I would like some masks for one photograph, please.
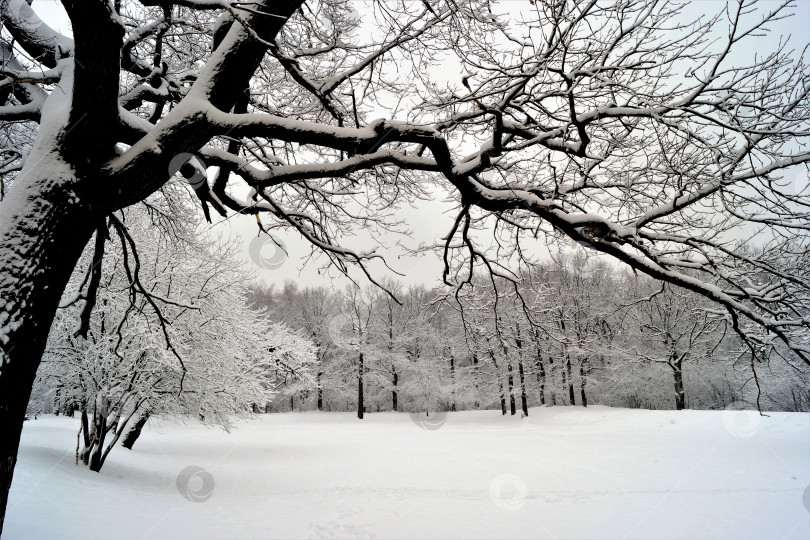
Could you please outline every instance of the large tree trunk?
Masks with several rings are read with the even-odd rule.
[[[108,429],[107,421],[105,416],[97,412],[95,415],[95,430],[94,428],[95,438],[91,442],[91,447],[89,455],[88,466],[91,471],[99,472],[103,464],[104,445]]]
[[[81,451],[77,455],[77,465],[79,458],[86,465],[88,461],[91,437],[89,429],[89,422],[85,403],[83,403],[81,410],[81,420],[80,418],[81,425],[80,429],[82,434],[82,443],[83,443]]]
[[[2,528],[24,418],[32,387],[58,303],[77,261],[94,230],[99,217],[84,201],[81,193],[73,192],[75,180],[58,158],[33,151],[28,161],[34,165],[25,168],[0,208],[0,295],[3,305],[0,311],[0,416],[0,533]]]

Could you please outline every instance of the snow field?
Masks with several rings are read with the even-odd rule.
[[[116,447],[100,474],[74,465],[77,419],[44,416],[25,425],[3,538],[157,539],[162,538],[227,539],[294,538],[652,538],[807,539],[810,534],[810,414],[772,412],[768,418],[749,411],[645,411],[594,406],[586,409],[562,407],[532,408],[528,418],[502,417],[499,411],[458,412],[425,420],[405,413],[369,413],[362,422],[350,413],[298,413],[263,415],[240,423],[231,434],[197,425],[150,424],[132,451]]]

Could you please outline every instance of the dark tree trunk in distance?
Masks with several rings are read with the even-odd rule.
[[[363,419],[364,415],[364,396],[363,392],[364,366],[364,358],[363,353],[359,353],[358,370],[358,388],[357,411],[357,415],[359,419]]]
[[[492,349],[489,349],[489,354],[494,365],[496,373],[496,378],[498,382],[499,386],[500,403],[501,405],[502,415],[507,415],[506,401],[504,391],[504,384],[497,360]]]
[[[510,402],[510,414],[515,416],[516,412],[516,404],[514,392],[514,384],[513,369],[511,363],[507,363],[508,379],[508,386]]]
[[[575,405],[575,398],[573,382],[572,373],[572,367],[570,357],[569,355],[566,360],[567,381],[570,405]]]
[[[394,366],[392,366],[393,374],[393,380],[392,403],[392,411],[398,411],[398,396],[397,392],[398,382],[398,378],[399,376]]]
[[[453,385],[455,377],[455,361],[453,353],[451,352],[449,357],[450,361],[450,368],[451,390],[451,396],[450,411],[456,411],[456,406],[454,398],[454,394]]]
[[[477,409],[480,407],[480,403],[477,398],[479,386],[478,385],[478,357],[474,352],[472,362],[474,375],[473,373],[474,384],[476,399],[473,406]]]
[[[524,369],[522,361],[518,361],[518,369],[519,377],[521,392],[521,403],[523,415],[526,417],[528,416],[528,403],[526,390]]]
[[[320,371],[317,374],[317,410],[322,412],[323,408],[323,389],[321,381],[324,372]]]
[[[586,360],[583,359],[580,363],[580,372],[581,382],[580,386],[581,394],[581,403],[583,407],[587,407],[587,401],[585,389],[586,385],[586,373],[585,364]]]
[[[545,383],[546,377],[543,360],[538,352],[538,359],[536,363],[536,366],[538,370],[536,375],[539,388],[539,397],[541,405],[545,405]]]
[[[676,396],[676,410],[685,410],[685,394],[683,382],[682,363],[682,359],[676,358],[671,365],[673,370],[674,384]]]

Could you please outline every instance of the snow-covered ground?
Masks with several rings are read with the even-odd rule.
[[[644,538],[810,539],[810,418],[809,414],[777,413],[765,418],[749,412],[665,411],[555,407],[531,409],[529,418],[502,417],[498,411],[459,412],[422,423],[407,414],[368,414],[362,422],[349,413],[260,414],[256,420],[241,423],[230,435],[200,426],[152,425],[132,451],[116,447],[100,475],[74,465],[77,420],[47,416],[26,423],[3,538],[151,539],[158,538]]]

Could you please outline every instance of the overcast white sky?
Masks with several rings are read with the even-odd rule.
[[[430,254],[420,257],[407,256],[404,250],[393,243],[397,239],[414,249],[421,243],[432,244],[440,241],[441,237],[449,231],[454,216],[447,213],[448,206],[440,201],[433,201],[422,204],[417,208],[404,208],[398,217],[404,221],[413,234],[406,238],[391,239],[383,252],[390,266],[406,276],[397,278],[405,284],[439,284],[441,277],[442,265],[439,258]],[[325,259],[304,261],[309,251],[307,244],[296,235],[278,233],[286,245],[289,256],[277,269],[257,269],[259,278],[268,285],[275,284],[279,287],[284,281],[293,280],[303,286],[310,285],[343,286],[347,283],[336,271],[318,272]],[[794,48],[801,48],[810,43],[810,0],[797,0],[793,17],[773,25],[772,37],[775,41],[781,35],[790,35]],[[237,234],[244,246],[245,261],[250,261],[248,249],[251,241],[257,235],[255,217],[232,215],[226,221],[218,223],[211,227],[211,233]],[[71,34],[70,25],[60,3],[55,0],[33,0],[32,6],[44,21],[66,34]],[[687,8],[687,14],[695,15],[715,13],[726,5],[725,0],[693,0]],[[744,47],[737,51],[737,59],[753,54],[766,38],[748,41]],[[390,274],[382,266],[373,264],[369,267],[376,271],[375,278]],[[511,3],[520,4],[529,0],[506,0],[501,3],[505,12]],[[346,239],[349,246],[369,249],[367,245],[358,246],[358,238]],[[264,257],[272,257],[273,246],[268,243],[264,249]],[[763,6],[776,5],[780,0],[766,0]],[[358,280],[363,283],[359,275]]]

